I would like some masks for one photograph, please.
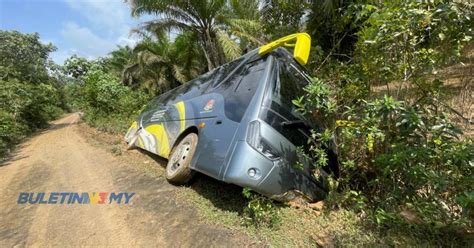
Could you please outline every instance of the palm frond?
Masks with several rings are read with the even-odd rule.
[[[170,30],[175,29],[179,31],[183,31],[192,30],[192,27],[190,26],[186,23],[175,19],[168,18],[164,18],[162,19],[154,20],[142,23],[139,27],[138,29],[143,30],[154,33],[166,32]]]
[[[259,1],[251,0],[230,0],[229,2],[231,10],[230,9],[231,14],[232,12],[233,18],[241,19],[254,20],[258,20],[259,18]]]
[[[217,29],[217,37],[220,44],[221,45],[227,60],[232,60],[239,57],[241,55],[242,51],[238,43],[230,38],[225,32],[219,29],[218,31]]]
[[[181,83],[183,83],[187,81],[187,77],[184,74],[183,68],[180,66],[176,64],[175,63],[172,67],[173,71],[173,75],[176,80]]]
[[[264,40],[260,39],[261,35],[261,31],[263,28],[261,24],[257,21],[252,20],[236,19],[231,19],[227,21],[229,32],[233,35],[242,39],[244,39],[251,43],[255,44],[256,45],[261,45],[265,43]]]

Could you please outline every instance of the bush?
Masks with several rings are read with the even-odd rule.
[[[39,128],[43,128],[47,126],[49,121],[58,117],[64,112],[60,105],[60,96],[55,88],[50,85],[44,84],[33,85],[21,83],[13,79],[9,81],[0,81],[4,89],[0,94],[2,100],[0,102],[0,111],[1,115],[0,122],[0,133],[2,141],[0,155],[1,158],[8,152],[13,145],[18,143],[20,139],[31,133]]]
[[[433,224],[439,227],[449,225],[459,224],[463,225],[467,224],[470,205],[461,205],[458,200],[461,196],[469,194],[473,189],[472,167],[470,163],[473,159],[472,144],[458,139],[460,133],[449,121],[444,114],[436,114],[431,111],[434,106],[428,101],[411,106],[387,96],[381,100],[370,102],[361,103],[358,111],[351,109],[347,114],[347,118],[356,120],[354,125],[344,127],[339,131],[340,153],[344,160],[342,164],[344,173],[341,183],[350,188],[366,191],[367,203],[386,212],[394,213],[393,218],[405,209],[409,209],[414,212],[426,223]],[[380,224],[392,218],[377,219]],[[361,147],[365,148],[362,152]]]
[[[100,130],[116,133],[123,132],[142,108],[148,98],[146,94],[138,91],[134,91],[128,87],[123,85],[117,77],[113,74],[104,72],[99,65],[94,65],[81,79],[84,81],[83,86],[75,87],[74,90],[79,90],[79,95],[80,101],[76,101],[85,112],[85,120],[91,125],[96,127]]]
[[[18,122],[12,114],[5,111],[0,110],[0,157],[5,156],[11,149],[14,145],[18,143],[21,139],[25,137],[28,132],[28,128],[23,122]]]
[[[248,226],[252,225],[256,227],[268,227],[272,228],[278,226],[281,220],[278,213],[277,208],[273,202],[273,201],[259,194],[252,192],[249,188],[244,188],[242,194],[243,192],[244,197],[248,199],[247,205],[244,209],[243,215],[243,224]]]
[[[422,97],[412,105],[406,102],[398,101],[389,96],[371,101],[361,100],[352,106],[344,106],[345,111],[337,114],[332,108],[330,92],[321,90],[314,94],[315,87],[321,89],[322,80],[315,80],[306,89],[308,95],[295,101],[298,106],[308,107],[303,111],[322,114],[328,120],[335,120],[337,115],[345,120],[334,121],[323,133],[314,133],[310,141],[312,145],[310,155],[318,162],[317,166],[324,166],[327,161],[323,149],[333,136],[337,145],[341,169],[340,176],[337,181],[331,180],[332,190],[328,199],[329,207],[345,207],[367,213],[374,222],[381,226],[391,226],[395,223],[403,223],[418,224],[434,230],[460,230],[472,228],[474,180],[472,172],[474,157],[472,140],[462,138],[460,130],[456,128],[438,105],[435,97]],[[319,111],[314,111],[314,106],[319,106]]]
[[[461,131],[449,120],[449,110],[443,102],[442,82],[436,72],[446,65],[458,59],[460,50],[469,39],[469,9],[463,9],[459,3],[443,3],[425,4],[413,1],[399,2],[385,2],[376,6],[364,5],[369,17],[361,24],[352,62],[330,62],[322,68],[323,73],[306,88],[306,95],[294,101],[309,117],[318,119],[327,130],[323,133],[314,133],[310,140],[312,147],[310,156],[324,165],[325,157],[322,151],[333,136],[336,143],[341,167],[338,181],[331,180],[332,191],[328,199],[329,206],[351,208],[364,213],[380,227],[390,227],[397,223],[416,224],[435,233],[442,230],[468,230],[472,228],[474,180],[472,171],[474,158],[472,140],[463,136]],[[385,84],[384,91],[374,92],[373,88]]]
[[[62,91],[62,84],[50,75],[51,69],[48,62],[48,54],[56,49],[51,44],[45,45],[40,43],[38,34],[24,34],[14,31],[0,31],[0,75],[2,75],[0,82],[1,87],[0,96],[0,157],[4,156],[11,150],[12,146],[16,144],[24,137],[39,128],[47,127],[49,121],[58,117],[62,114],[65,107],[65,103]]]

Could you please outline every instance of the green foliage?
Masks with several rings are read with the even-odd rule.
[[[307,31],[312,37],[312,42],[315,46],[320,47],[323,52],[324,57],[316,59],[322,60],[327,56],[331,56],[338,60],[347,61],[351,59],[354,47],[354,43],[358,40],[354,37],[360,27],[359,22],[365,18],[365,16],[359,5],[354,3],[359,1],[349,0],[351,1],[327,0],[316,0],[312,2],[308,16],[307,27]]]
[[[44,45],[39,42],[39,36],[36,34],[24,34],[14,31],[0,31],[0,85],[2,89],[0,92],[0,157],[2,157],[10,151],[13,145],[17,144],[20,140],[30,133],[47,125],[48,121],[57,118],[67,106],[65,106],[63,90],[62,84],[54,78],[49,75],[48,71],[51,70],[48,60],[48,54],[56,49],[50,44]]]
[[[86,121],[104,131],[117,132],[124,131],[146,102],[147,95],[138,91],[134,91],[121,83],[118,77],[111,73],[104,72],[100,65],[94,64],[81,79],[84,85],[75,88],[79,107],[84,110]]]
[[[343,164],[343,170],[346,174],[342,179],[341,183],[348,187],[363,189],[371,194],[368,198],[371,205],[382,209],[387,212],[396,213],[403,208],[412,208],[425,223],[441,225],[459,224],[464,221],[461,211],[462,207],[456,202],[456,198],[473,190],[471,185],[473,181],[469,162],[472,158],[472,145],[456,139],[458,131],[443,115],[431,112],[432,104],[418,104],[414,106],[409,106],[402,102],[395,101],[390,97],[371,102],[361,103],[359,112],[354,110],[347,114],[348,118],[357,119],[357,124],[351,127],[344,127],[339,136],[340,152],[345,159],[352,161],[359,166],[347,168]],[[356,150],[354,144],[358,144],[366,150],[363,154]],[[370,135],[374,141],[368,140]]]
[[[112,52],[111,57],[105,58],[101,58],[91,61],[75,55],[67,59],[62,69],[63,74],[67,75],[62,79],[68,81],[64,90],[69,106],[76,110],[80,110],[84,112],[84,120],[88,123],[102,131],[117,133],[123,132],[144,105],[149,96],[141,91],[133,90],[121,82],[119,70],[125,67],[119,63],[129,63],[127,55],[125,55],[127,48],[120,48],[116,52]]]
[[[24,138],[28,130],[27,126],[23,123],[18,122],[14,116],[14,115],[3,110],[1,110],[0,113],[0,156],[4,157],[3,156],[10,151],[13,145],[23,138]]]
[[[145,39],[139,42],[130,52],[128,60],[122,59],[124,51],[118,50],[111,53],[111,57],[106,60],[115,68],[121,68],[121,74],[123,83],[134,88],[138,88],[151,94],[156,94],[164,92],[196,77],[204,71],[203,55],[196,42],[196,36],[192,33],[184,33],[177,36],[172,43],[165,34],[161,32],[155,33],[150,32]],[[126,63],[119,67],[120,62]]]
[[[330,179],[331,192],[327,202],[334,207],[348,207],[367,214],[379,226],[392,226],[405,223],[416,224],[432,233],[443,231],[468,229],[472,227],[472,195],[474,182],[472,162],[474,158],[472,140],[463,137],[461,132],[450,120],[449,110],[442,102],[442,81],[437,76],[437,71],[447,64],[457,60],[464,44],[471,39],[472,27],[472,10],[463,4],[449,2],[421,3],[417,1],[385,1],[378,5],[347,5],[347,11],[358,11],[353,14],[360,23],[357,28],[358,40],[354,44],[351,60],[347,62],[329,61],[322,64],[319,69],[319,79],[314,79],[306,89],[306,95],[293,102],[311,117],[316,117],[327,128],[325,133],[315,133],[311,138],[311,156],[319,161],[319,166],[324,166],[326,159],[321,151],[328,142],[327,137],[333,137],[338,149],[341,174],[337,181]],[[372,89],[380,85],[386,85],[386,91],[380,96]]]
[[[65,74],[74,78],[79,78],[85,75],[88,71],[92,67],[93,63],[82,57],[76,56],[78,55],[73,55],[65,60],[64,64],[62,67],[64,74]]]
[[[163,0],[158,1],[138,0],[129,0],[131,7],[133,16],[140,16],[150,14],[161,16],[153,21],[145,22],[140,29],[146,32],[167,32],[171,30],[176,30],[193,33],[196,37],[196,40],[203,52],[206,59],[209,71],[226,62],[226,58],[232,59],[240,48],[236,42],[235,36],[243,41],[242,45],[259,41],[255,37],[258,33],[259,22],[257,21],[258,13],[255,7],[257,3],[250,3],[250,1],[234,1],[216,0],[194,1],[185,1]],[[247,25],[235,25],[237,20],[242,20],[239,22]],[[252,20],[247,18],[256,18]]]
[[[418,219],[417,223],[433,227],[437,230],[465,228],[472,225],[472,196],[474,178],[472,172],[472,162],[474,158],[472,141],[459,140],[460,131],[452,124],[443,112],[435,113],[436,106],[431,99],[426,98],[414,105],[395,100],[391,97],[386,96],[372,101],[362,101],[353,107],[345,106],[346,110],[342,115],[348,120],[323,133],[315,133],[312,138],[311,156],[318,161],[319,166],[325,166],[327,162],[322,147],[334,133],[337,142],[341,174],[337,181],[331,180],[332,191],[328,199],[329,205],[352,208],[359,211],[368,212],[378,225],[387,225],[406,221],[401,213],[408,210]]]
[[[107,63],[108,68],[110,68],[110,72],[114,72],[116,75],[121,76],[128,64],[132,63],[136,56],[134,51],[132,47],[127,46],[121,47],[123,46],[118,46],[118,48],[110,53],[110,56],[105,59],[106,65]]]
[[[262,8],[262,16],[263,30],[265,34],[269,36],[269,40],[272,40],[280,38],[289,34],[296,33],[302,31],[303,24],[301,21],[306,9],[309,7],[308,1],[302,0],[291,1],[279,0],[265,2]]]
[[[426,82],[426,75],[434,72],[447,63],[452,62],[460,56],[460,52],[466,41],[471,40],[472,30],[472,23],[471,19],[472,9],[464,8],[462,4],[454,3],[441,3],[426,4],[416,1],[404,1],[400,2],[385,2],[379,6],[371,6],[372,12],[367,20],[363,24],[361,29],[358,33],[359,37],[356,52],[357,56],[370,85],[388,84],[393,81],[408,82],[417,86],[426,85],[433,88],[432,82]],[[394,95],[400,98],[400,88],[407,86],[402,82]],[[424,87],[416,87],[417,90],[425,91]]]
[[[58,90],[51,85],[45,84],[40,84],[38,85],[30,86],[28,90],[30,94],[27,104],[20,115],[20,117],[26,121],[28,126],[33,130],[37,128],[42,128],[46,126],[48,121],[58,118],[62,113],[60,95],[58,94]]]
[[[5,80],[16,79],[22,82],[38,84],[39,83],[47,83],[49,80],[47,69],[48,55],[56,49],[52,44],[44,45],[39,42],[39,36],[37,33],[29,34],[25,34],[15,31],[6,31],[0,30],[0,71],[1,79]]]
[[[279,216],[278,210],[273,201],[261,195],[254,193],[248,188],[244,188],[242,193],[248,200],[247,206],[244,209],[243,216],[244,214],[243,225],[252,225],[256,227],[268,227],[272,228],[278,226],[281,220]]]
[[[311,119],[315,120],[326,126],[330,125],[331,120],[326,118],[335,113],[336,109],[336,103],[330,98],[332,90],[330,88],[324,81],[318,78],[312,78],[311,83],[306,86],[305,89],[306,95],[292,101],[295,106],[299,107],[299,109],[303,114],[310,115]]]

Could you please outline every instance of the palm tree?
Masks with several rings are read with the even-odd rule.
[[[223,15],[217,17],[221,25],[218,26],[218,35],[219,41],[224,50],[227,61],[232,60],[238,57],[246,50],[255,46],[264,44],[267,39],[262,33],[262,26],[260,22],[259,2],[255,0],[230,0],[226,10]]]
[[[112,70],[116,72],[116,74],[121,75],[125,67],[126,66],[131,62],[134,56],[133,49],[128,46],[117,46],[119,47],[115,50],[109,53],[110,56],[107,59],[107,64]]]
[[[226,58],[231,59],[241,52],[241,48],[238,43],[241,39],[251,43],[261,43],[259,39],[254,38],[258,31],[258,19],[253,20],[245,19],[239,19],[238,12],[242,18],[245,8],[241,8],[237,13],[235,6],[238,6],[239,1],[212,0],[129,0],[132,10],[132,15],[138,17],[146,14],[159,15],[158,19],[142,23],[140,29],[150,31],[158,32],[176,30],[182,32],[190,32],[196,35],[197,40],[203,52],[207,62],[208,68],[210,70],[226,62]],[[255,12],[258,8],[248,9],[248,11]],[[244,1],[246,5],[251,1]]]
[[[150,93],[160,93],[175,87],[195,77],[203,72],[202,61],[199,60],[202,56],[194,41],[196,40],[191,33],[184,33],[177,36],[174,42],[171,42],[167,36],[162,33],[156,33],[152,35],[150,34],[133,49],[133,58],[125,67],[122,74],[122,79],[125,84],[144,89]]]

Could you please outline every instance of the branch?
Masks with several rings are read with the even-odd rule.
[[[336,45],[331,48],[331,50],[324,60],[322,62],[318,68],[316,69],[315,73],[317,73],[322,67],[333,53],[333,52],[337,46],[339,46],[343,39],[346,37],[347,33],[346,31],[343,36],[341,38],[337,43]]]

